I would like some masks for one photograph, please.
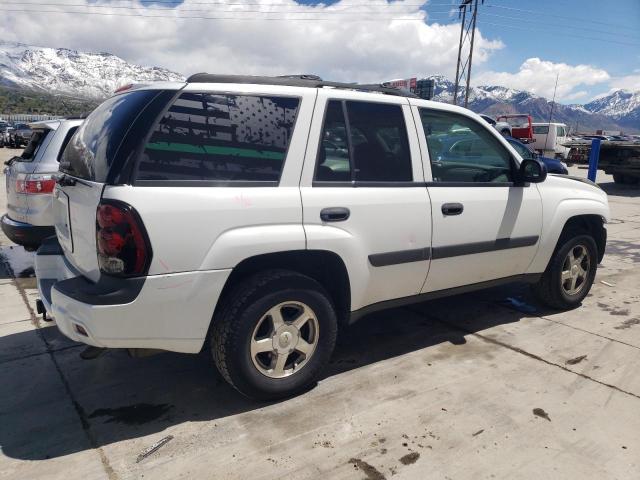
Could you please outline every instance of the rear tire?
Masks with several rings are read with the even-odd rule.
[[[590,235],[575,231],[563,234],[553,255],[546,269],[538,283],[533,286],[533,291],[540,302],[554,309],[567,310],[577,307],[588,294],[595,278],[598,257],[596,243]]]
[[[289,397],[305,391],[315,382],[332,355],[337,335],[337,318],[330,298],[322,286],[310,277],[286,270],[272,270],[259,273],[238,284],[223,301],[214,318],[210,336],[210,342],[214,360],[220,373],[233,387],[246,396],[260,400],[274,400]]]

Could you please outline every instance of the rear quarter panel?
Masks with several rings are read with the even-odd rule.
[[[306,249],[306,240],[302,222],[302,205],[299,187],[300,178],[316,94],[316,90],[291,87],[277,87],[266,85],[188,84],[184,90],[295,96],[302,98],[279,185],[274,187],[220,186],[109,186],[104,189],[104,198],[118,199],[130,204],[139,212],[149,236],[153,252],[149,275],[202,270],[231,269],[244,259],[257,255],[281,251]]]

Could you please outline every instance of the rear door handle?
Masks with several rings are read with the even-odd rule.
[[[450,216],[459,215],[463,212],[464,208],[463,204],[459,203],[447,203],[442,205],[441,209],[442,213],[446,216]]]
[[[350,209],[343,207],[332,207],[328,208],[321,209],[320,216],[321,220],[325,222],[333,222],[344,221],[348,219],[350,215]]]

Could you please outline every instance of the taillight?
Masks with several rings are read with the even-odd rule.
[[[32,174],[27,175],[20,175],[16,181],[15,189],[17,193],[26,194],[49,194],[53,192],[56,182],[52,175]]]
[[[146,274],[151,258],[151,250],[147,235],[139,215],[131,206],[123,202],[111,200],[104,200],[97,206],[96,219],[96,241],[100,270],[105,274],[117,276],[136,276]]]

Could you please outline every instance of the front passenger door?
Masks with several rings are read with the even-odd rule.
[[[518,186],[513,182],[517,165],[510,152],[490,129],[469,116],[460,113],[437,109],[419,108],[417,112],[424,132],[429,159],[425,164],[425,172],[431,171],[431,179],[427,181],[432,208],[432,263],[422,292],[430,292],[514,276],[526,271],[537,250],[542,223],[542,208],[540,196],[536,185]]]

